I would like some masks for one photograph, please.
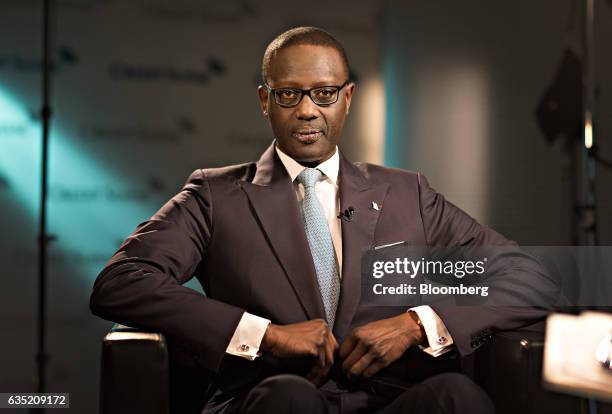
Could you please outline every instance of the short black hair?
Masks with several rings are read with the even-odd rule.
[[[302,26],[293,28],[282,33],[269,43],[265,51],[262,62],[261,74],[263,83],[268,83],[268,74],[272,58],[280,50],[291,46],[302,45],[309,45],[330,47],[336,50],[340,55],[345,67],[347,77],[350,77],[350,68],[348,58],[344,48],[338,40],[328,32],[320,28],[309,26]]]

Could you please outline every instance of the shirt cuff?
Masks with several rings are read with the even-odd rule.
[[[252,361],[261,354],[259,350],[261,343],[268,326],[271,322],[270,320],[256,316],[252,314],[244,312],[226,350],[226,353],[247,359]]]
[[[417,306],[408,310],[410,311],[414,311],[419,317],[423,326],[428,342],[429,346],[420,346],[423,351],[435,357],[437,357],[451,350],[454,343],[452,337],[441,319],[430,306]]]

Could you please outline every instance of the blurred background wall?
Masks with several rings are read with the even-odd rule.
[[[573,178],[565,169],[569,161],[561,138],[549,144],[540,131],[535,115],[536,107],[545,91],[552,84],[566,47],[581,53],[581,43],[584,2],[571,0],[527,2],[490,2],[475,0],[432,2],[409,2],[392,0],[386,3],[384,48],[386,52],[383,66],[387,107],[385,145],[386,163],[425,172],[434,187],[483,222],[521,243],[551,245],[572,243],[571,217],[575,214],[570,191]],[[595,37],[596,57],[595,72],[598,102],[597,136],[601,152],[609,159],[612,154],[612,52],[612,6],[604,1],[596,1]],[[612,170],[597,168],[597,180],[599,237],[602,244],[612,243]]]
[[[524,244],[571,244],[570,218],[573,211],[564,166],[567,161],[560,140],[549,145],[539,131],[534,113],[540,98],[555,76],[564,48],[579,41],[580,30],[568,23],[582,2],[569,0],[543,0],[536,2],[488,2],[484,0],[424,2],[391,0],[374,2],[312,1],[307,4],[277,0],[209,2],[192,0],[170,1],[62,0],[54,13],[52,100],[54,112],[50,142],[49,232],[56,238],[49,248],[49,390],[70,393],[74,412],[96,412],[101,339],[111,324],[89,315],[88,300],[93,280],[123,239],[179,189],[192,169],[254,160],[271,141],[271,133],[260,113],[256,92],[263,49],[274,36],[287,28],[304,24],[322,26],[345,44],[357,84],[355,100],[340,148],[351,158],[425,172],[432,186],[487,225]],[[2,284],[0,290],[0,367],[0,392],[35,390],[36,246],[39,194],[41,45],[42,2],[38,0],[1,0],[0,7],[0,252]],[[612,7],[599,0],[596,21],[598,108],[597,138],[603,155],[612,158],[612,58],[608,39],[612,39]],[[612,172],[597,168],[599,236],[603,245],[612,242]]]

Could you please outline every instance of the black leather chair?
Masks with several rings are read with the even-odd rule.
[[[175,413],[185,414],[194,413],[200,414],[200,410],[194,411],[193,407],[203,406],[208,397],[207,393],[210,374],[199,366],[192,353],[175,345],[160,333],[145,331],[116,324],[103,339],[101,363],[100,402],[100,413],[111,414],[134,413],[160,414]]]
[[[136,413],[140,412],[154,414],[170,413],[169,392],[169,368],[167,344],[163,334],[142,331],[116,324],[103,340],[100,392],[100,413]]]
[[[542,371],[544,344],[544,321],[516,331],[498,333],[490,343],[478,349],[474,355],[474,366],[473,379],[482,386],[492,399],[499,414],[512,413],[530,414],[555,413],[583,413],[584,400],[579,398],[547,390],[542,384]]]

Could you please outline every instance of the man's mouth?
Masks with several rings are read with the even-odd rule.
[[[302,143],[306,144],[310,144],[316,142],[321,138],[323,134],[320,130],[316,129],[301,129],[293,132],[293,137],[297,139]]]

